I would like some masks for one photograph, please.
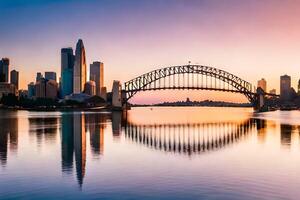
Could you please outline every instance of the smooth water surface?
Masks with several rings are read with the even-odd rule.
[[[56,199],[60,198],[73,199],[218,199],[299,199],[300,193],[300,111],[280,111],[258,114],[253,114],[251,109],[234,108],[160,107],[149,108],[133,108],[126,115],[122,113],[72,112],[38,112],[16,111],[0,111],[0,199],[7,199],[23,198],[28,199]]]

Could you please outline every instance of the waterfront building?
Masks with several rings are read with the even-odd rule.
[[[96,83],[93,81],[89,81],[85,83],[84,92],[84,93],[89,95],[91,96],[95,96],[96,94]]]
[[[35,95],[35,85],[32,81],[31,83],[29,83],[27,87],[28,89],[28,96],[29,98],[33,98]]]
[[[19,97],[28,98],[28,90],[20,90],[18,91]]]
[[[106,87],[102,87],[101,90],[100,95],[101,93],[101,98],[103,98],[106,102],[107,100],[107,88]]]
[[[56,76],[56,72],[45,72],[45,79],[48,80],[54,80],[56,82],[57,81]]]
[[[74,62],[75,56],[74,58],[73,49],[71,48],[62,48],[61,51],[61,91],[61,97],[64,98],[64,97],[73,93],[73,78]]]
[[[87,79],[86,74],[86,64],[85,49],[83,43],[84,42],[80,39],[79,39],[76,46],[75,57],[74,69],[73,80],[73,93],[80,93],[84,90],[84,86]]]
[[[11,81],[10,81],[12,85],[13,83],[15,87],[18,91],[19,87],[19,72],[15,70],[12,70],[10,73]]]
[[[284,76],[280,76],[280,98],[283,100],[289,100],[291,95],[290,96],[291,90],[291,77],[287,75],[282,75]]]
[[[268,92],[271,94],[276,94],[276,89],[272,89]]]
[[[104,64],[101,62],[96,61],[91,64],[90,65],[90,80],[95,81],[96,85],[96,95],[98,96],[102,96],[101,93],[101,88],[104,87]]]
[[[83,93],[73,93],[73,94],[65,96],[65,100],[70,100],[80,102],[84,102],[90,98],[91,98],[91,96],[87,94]]]
[[[36,82],[40,81],[43,77],[42,73],[40,72],[38,72],[36,76]]]
[[[8,58],[2,58],[2,60],[0,60],[0,82],[4,82],[8,83],[9,81],[9,64],[10,62]]]
[[[48,82],[47,80],[46,87],[46,98],[55,99],[57,98],[58,92],[58,84],[57,82],[53,80],[49,80]]]
[[[121,86],[120,81],[115,80],[113,81],[112,94],[112,106],[116,108],[121,108],[122,106],[122,97],[121,90],[122,90]]]
[[[267,83],[265,79],[263,78],[260,80],[258,80],[257,87],[260,87],[265,93],[267,90]]]
[[[17,93],[17,91],[14,85],[6,82],[1,82],[0,85],[0,99],[1,99],[3,95],[12,94],[16,95]]]
[[[40,80],[36,82],[35,87],[35,97],[38,98],[46,98],[46,83],[47,83],[46,79],[42,78]]]

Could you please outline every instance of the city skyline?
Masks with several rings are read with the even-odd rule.
[[[0,199],[152,199],[230,199],[234,200],[273,199],[298,199],[300,193],[300,89],[300,0],[105,0],[0,0],[0,175]]]
[[[35,1],[23,4],[22,1],[0,2],[5,18],[0,20],[1,27],[8,27],[2,30],[0,41],[3,48],[0,49],[0,56],[11,58],[11,66],[20,72],[20,88],[25,89],[34,78],[36,71],[54,71],[60,75],[60,49],[65,47],[74,46],[74,42],[80,38],[84,40],[88,65],[97,59],[106,64],[105,79],[105,85],[110,89],[114,80],[119,80],[123,83],[140,74],[160,67],[186,64],[190,61],[195,64],[214,66],[236,74],[252,83],[256,83],[259,78],[263,77],[267,80],[269,89],[274,88],[279,91],[280,75],[287,74],[292,76],[292,87],[296,88],[299,76],[298,69],[300,62],[298,55],[300,51],[298,37],[300,30],[297,26],[298,22],[297,8],[300,7],[299,3],[291,1],[266,1],[265,3],[257,1],[246,2],[234,1],[229,6],[223,2],[201,1],[172,1],[173,3],[166,1],[142,2],[132,1],[123,2],[119,1],[90,1],[90,4],[86,5],[78,1],[46,1],[42,4]],[[167,92],[161,92],[161,95],[154,95],[150,100],[154,102],[161,100],[176,100]],[[197,92],[186,91],[179,94],[183,99],[188,94],[193,98],[199,98]],[[231,98],[241,98],[233,95],[211,95],[226,100],[227,96],[234,96]],[[142,103],[146,97],[142,94],[135,98]],[[35,13],[39,20],[33,22],[31,13]],[[57,8],[46,14],[42,11],[50,8]],[[30,31],[27,40],[23,40],[22,36]],[[78,9],[82,10],[82,15],[75,15]],[[201,91],[201,93],[210,96],[210,92]],[[127,70],[122,73],[117,73],[123,69]],[[32,50],[27,51],[30,44]],[[68,18],[61,17],[68,14]],[[134,8],[137,12],[131,12]],[[102,16],[108,16],[105,20]],[[89,77],[89,72],[85,75]]]

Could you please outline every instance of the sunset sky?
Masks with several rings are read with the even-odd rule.
[[[267,80],[268,90],[274,88],[279,92],[279,76],[285,74],[292,75],[292,85],[296,90],[300,72],[300,1],[292,0],[251,0],[247,1],[233,0],[144,0],[87,0],[83,1],[69,0],[0,0],[1,15],[0,20],[0,57],[9,57],[11,61],[11,69],[20,70],[21,88],[26,88],[28,83],[34,80],[37,71],[56,71],[60,76],[60,49],[69,46],[74,48],[78,39],[82,37],[86,50],[88,65],[93,61],[99,60],[105,63],[105,83],[110,91],[113,79],[124,82],[141,74],[162,67],[187,64],[189,60],[195,64],[213,66],[230,72],[256,85],[258,79],[263,77]],[[236,99],[244,100],[240,95],[216,94],[211,92],[193,91],[185,91],[175,96],[173,91],[163,91],[150,95],[146,93],[138,95],[134,100],[139,103],[144,102],[156,102],[168,100],[182,100],[189,96],[192,100],[211,99],[223,100]]]

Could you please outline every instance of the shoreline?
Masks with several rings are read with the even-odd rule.
[[[20,110],[27,111],[31,111],[50,112],[59,111],[63,112],[82,111],[91,111],[100,112],[98,111],[105,112],[113,112],[118,111],[120,112],[126,110],[126,109],[102,106],[100,107],[77,107],[79,108],[73,107],[68,107],[48,108],[28,108],[8,107],[0,107],[0,110],[12,110],[16,111]],[[198,105],[130,105],[127,110],[129,110],[132,108],[138,108],[145,107],[143,108],[152,107],[157,107],[155,108],[162,107],[203,107],[224,108],[254,108],[250,106],[228,106],[208,105],[202,105],[204,106]],[[300,108],[271,108],[268,110],[262,112],[278,111],[276,110],[285,111],[291,111],[300,110]]]
[[[94,108],[17,108],[1,107],[0,110],[4,110],[17,111],[29,111],[46,112],[53,112],[57,111],[64,112],[81,111],[93,111],[98,112],[100,111],[104,112],[108,112],[117,111],[117,109],[110,108],[106,107]]]

